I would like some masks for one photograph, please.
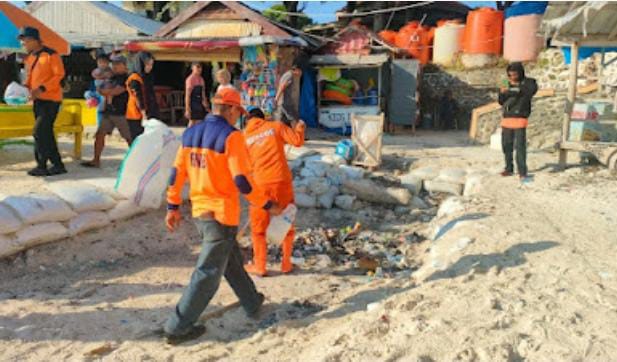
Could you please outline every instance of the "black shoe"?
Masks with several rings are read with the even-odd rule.
[[[196,339],[203,335],[206,331],[206,327],[202,325],[194,325],[190,331],[182,335],[166,335],[166,343],[170,345],[178,345],[188,341]]]
[[[27,172],[28,175],[36,177],[40,177],[49,176],[49,171],[45,168],[37,167]]]
[[[263,304],[265,300],[265,298],[264,294],[258,292],[257,294],[258,296],[258,300],[257,305],[254,309],[253,311],[247,312],[247,316],[250,318],[254,319],[258,319],[259,317],[261,307]]]
[[[66,174],[67,172],[66,168],[63,166],[54,166],[49,169],[49,175],[52,176],[57,175]]]

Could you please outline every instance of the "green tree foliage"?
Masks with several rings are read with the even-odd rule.
[[[305,7],[299,8],[298,5],[299,1],[285,1],[280,4],[276,4],[267,9],[263,13],[264,16],[274,21],[282,23],[297,29],[301,29],[308,25],[313,24],[313,20],[305,15],[300,16],[296,15],[289,15],[289,13],[302,13]]]

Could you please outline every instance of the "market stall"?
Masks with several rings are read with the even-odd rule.
[[[383,69],[389,58],[387,54],[362,55],[356,54],[346,54],[342,55],[314,55],[309,62],[319,71],[318,110],[319,125],[328,131],[345,135],[350,135],[352,130],[351,115],[377,115],[383,111]]]

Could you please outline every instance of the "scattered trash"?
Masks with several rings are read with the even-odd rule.
[[[84,352],[84,357],[100,357],[108,354],[115,350],[117,347],[112,344],[108,342],[85,353]]]

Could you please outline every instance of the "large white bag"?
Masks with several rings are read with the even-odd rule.
[[[178,139],[168,126],[157,120],[152,119],[146,122],[144,133],[135,140],[125,157],[118,175],[115,189],[141,207],[152,208],[159,208],[163,200],[163,195],[166,189],[171,171],[180,143]]]
[[[113,208],[116,202],[111,196],[107,195],[93,186],[85,183],[73,181],[67,181],[47,184],[46,188],[54,193],[70,205],[76,213],[80,213],[90,211],[96,211],[107,210]]]
[[[31,193],[31,194],[7,196],[0,196],[0,201],[7,205],[20,217],[24,224],[33,224],[46,222],[63,221],[69,220],[76,215],[67,204],[55,195],[41,194],[37,194]]]
[[[6,234],[13,233],[19,230],[23,224],[21,220],[17,217],[9,207],[2,204],[0,204],[0,234]]]
[[[80,233],[87,231],[104,227],[110,224],[110,221],[107,213],[99,211],[91,211],[82,213],[69,221],[68,228],[69,235],[74,236]]]
[[[108,212],[108,216],[111,221],[125,220],[142,213],[146,210],[145,209],[134,204],[132,200],[124,200],[119,202],[115,207]]]
[[[5,90],[4,99],[8,105],[21,105],[27,103],[30,94],[27,88],[23,86],[18,83],[13,81],[9,84]]]
[[[0,235],[0,259],[14,254],[19,252],[19,251],[23,250],[23,246],[18,243],[16,237],[7,235]]]
[[[45,223],[34,225],[32,225],[21,230],[16,234],[18,244],[25,249],[42,244],[64,238],[69,236],[67,228],[58,222],[52,222],[50,223]]]

